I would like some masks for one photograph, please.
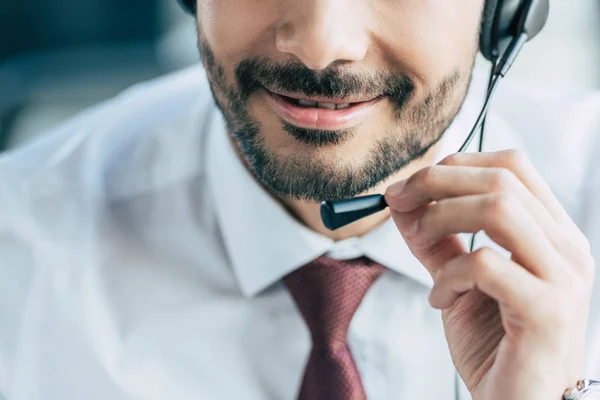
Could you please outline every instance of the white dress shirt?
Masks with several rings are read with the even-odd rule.
[[[458,387],[438,311],[431,308],[427,299],[432,282],[426,270],[412,255],[391,220],[362,237],[335,242],[301,225],[258,185],[233,152],[201,66],[192,68],[130,89],[118,97],[84,113],[27,146],[0,157],[0,398],[7,400],[221,400],[292,400],[296,395],[310,348],[309,332],[280,278],[324,253],[343,259],[366,255],[388,268],[367,294],[351,324],[348,341],[370,400],[406,399],[453,400]],[[597,94],[557,95],[505,84],[499,90],[489,117],[485,151],[517,147],[527,152],[565,207],[591,241],[596,258],[600,260],[600,98]],[[465,106],[446,133],[438,159],[458,150],[479,111],[487,78],[485,71],[476,73]],[[586,350],[586,378],[600,378],[600,290],[594,289]],[[469,398],[463,384],[458,384],[462,399]],[[494,244],[482,236],[478,246]]]

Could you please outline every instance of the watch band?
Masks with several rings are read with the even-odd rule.
[[[566,390],[563,395],[563,400],[576,400],[583,399],[586,394],[592,392],[596,393],[600,393],[600,381],[596,381],[587,379],[583,379],[578,381],[574,387],[571,387]]]

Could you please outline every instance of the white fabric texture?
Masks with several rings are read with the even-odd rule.
[[[0,157],[0,397],[10,400],[294,399],[310,347],[309,333],[279,278],[324,253],[342,259],[366,255],[388,268],[367,294],[350,326],[349,342],[369,399],[395,399],[454,400],[455,373],[446,344],[439,312],[427,304],[431,278],[407,247],[391,220],[362,237],[335,242],[301,225],[259,186],[235,155],[201,67],[197,66],[133,88],[116,98],[87,111],[29,145]],[[489,117],[485,151],[514,148],[525,150],[571,215],[591,241],[596,259],[600,259],[600,95],[592,93],[567,96],[506,84],[499,89]],[[465,105],[446,133],[439,159],[457,150],[479,112],[488,71],[476,72]],[[600,289],[596,286],[590,315],[585,377],[600,378]],[[495,245],[483,236],[477,246]]]

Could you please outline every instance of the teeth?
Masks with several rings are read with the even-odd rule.
[[[299,105],[303,106],[304,107],[317,107],[330,109],[332,110],[348,108],[350,105],[350,103],[339,104],[331,103],[314,102],[298,99],[297,101]]]
[[[298,103],[303,106],[308,107],[317,107],[317,104],[319,103],[313,102],[312,102],[304,100],[298,100]]]
[[[336,108],[336,104],[332,103],[317,103],[319,108],[325,108],[333,110],[337,109]]]

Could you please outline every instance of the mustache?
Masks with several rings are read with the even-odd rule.
[[[319,97],[336,98],[359,97],[371,98],[380,97],[389,97],[397,108],[403,108],[413,94],[415,86],[412,80],[405,75],[382,72],[368,73],[354,73],[330,68],[320,71],[313,71],[300,62],[292,60],[278,64],[265,59],[252,58],[241,61],[235,68],[235,75],[239,88],[240,95],[244,101],[262,87],[275,91],[291,92],[309,97]]]

